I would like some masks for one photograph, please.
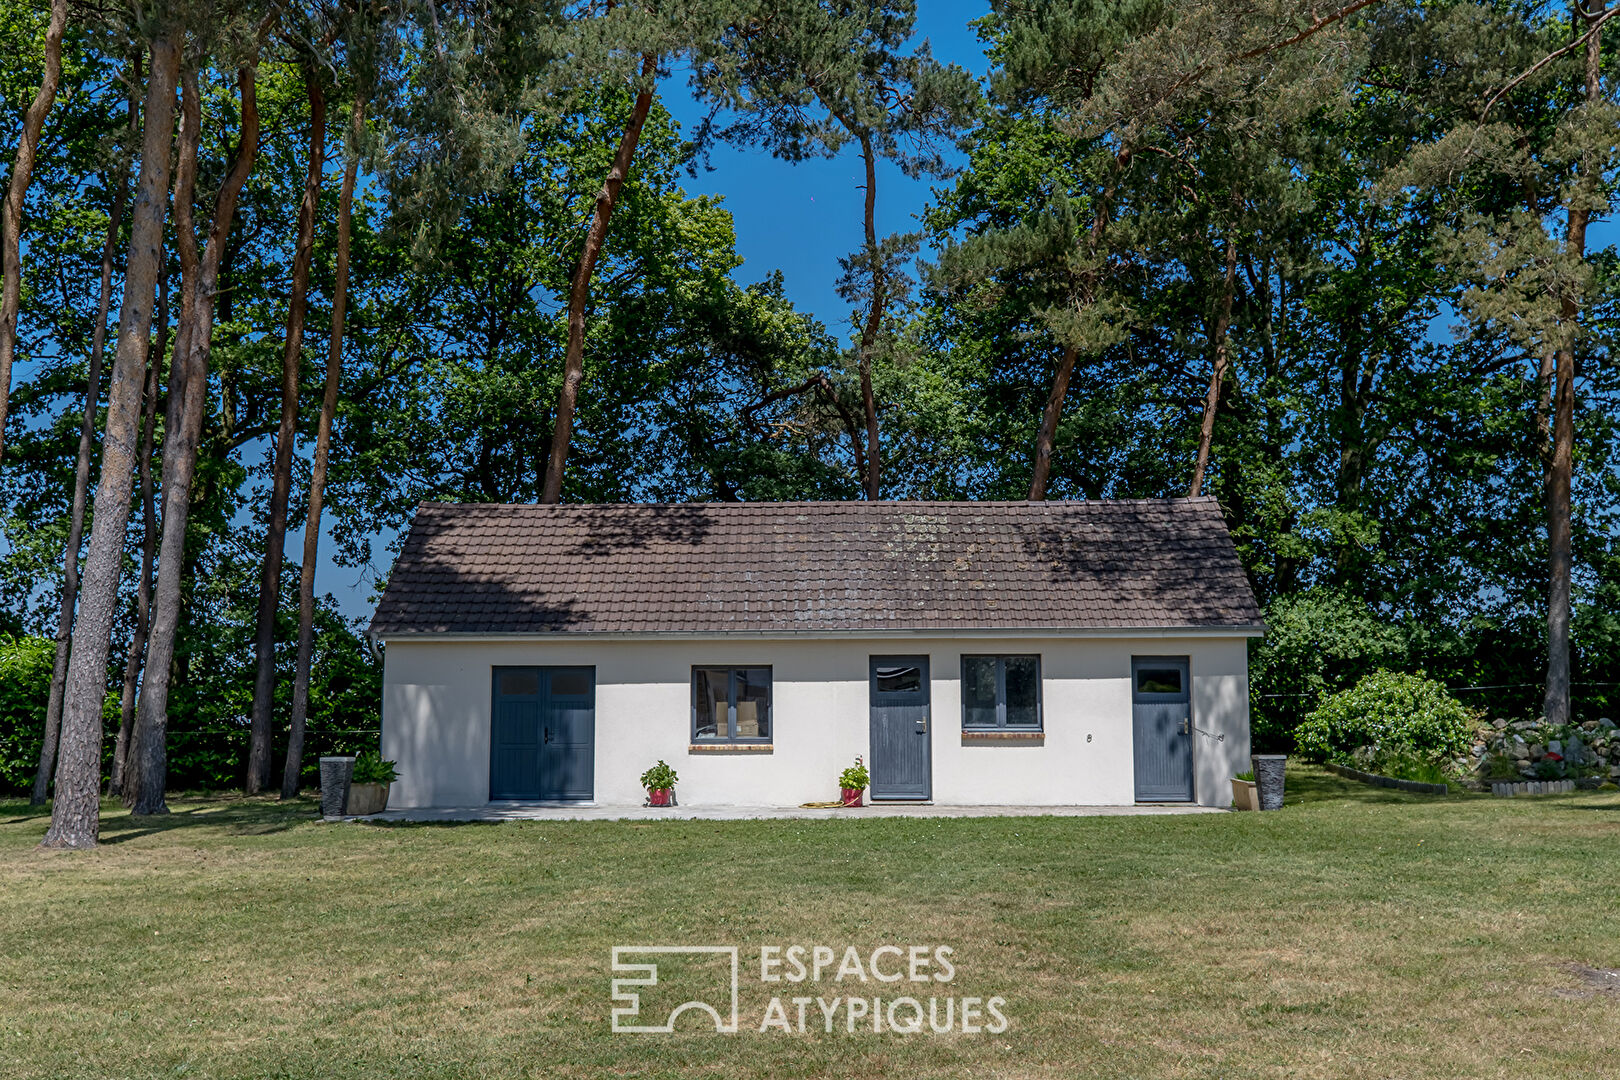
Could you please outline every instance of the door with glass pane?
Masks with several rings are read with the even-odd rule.
[[[1187,657],[1134,657],[1132,663],[1135,796],[1137,802],[1182,802],[1194,799],[1189,665]]]
[[[583,801],[594,797],[594,669],[587,667],[496,667],[494,673],[491,743],[490,800]]]
[[[872,799],[918,800],[931,798],[931,780],[929,664],[927,656],[872,656],[869,665],[870,697],[870,792]]]

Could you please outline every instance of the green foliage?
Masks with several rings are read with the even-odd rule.
[[[1484,774],[1484,779],[1503,781],[1516,781],[1520,779],[1521,775],[1515,759],[1509,755],[1497,753],[1489,756]]]
[[[840,774],[839,779],[840,789],[863,790],[868,786],[870,778],[869,771],[859,756],[853,765],[845,768]]]
[[[1444,685],[1422,675],[1379,670],[1364,677],[1353,687],[1330,696],[1296,729],[1296,742],[1301,753],[1318,760],[1349,762],[1355,752],[1364,751],[1375,761],[1386,755],[1409,754],[1428,760],[1464,755],[1477,720],[1476,715],[1449,695]]]
[[[1460,779],[1459,770],[1439,759],[1407,750],[1397,750],[1376,754],[1356,755],[1356,760],[1363,763],[1358,766],[1369,772],[1402,780],[1433,784],[1444,784],[1455,783]]]
[[[1246,770],[1235,774],[1234,779],[1251,783],[1256,781],[1255,773],[1251,770]]]
[[[640,778],[641,785],[650,791],[669,790],[674,788],[678,781],[677,772],[664,761],[660,759],[656,764],[644,772]]]
[[[0,635],[0,790],[17,793],[31,790],[37,770],[55,651],[54,642],[45,637]]]
[[[1266,635],[1250,644],[1251,721],[1254,745],[1261,752],[1286,752],[1293,747],[1294,730],[1305,717],[1318,707],[1325,695],[1346,688],[1369,671],[1394,664],[1405,650],[1401,632],[1380,621],[1366,602],[1335,589],[1320,588],[1276,598],[1265,608]]]
[[[382,759],[379,752],[367,749],[356,756],[352,778],[353,783],[380,784],[391,783],[399,778],[395,761]]]

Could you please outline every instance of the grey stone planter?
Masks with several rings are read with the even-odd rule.
[[[1282,809],[1283,804],[1286,755],[1253,755],[1251,759],[1258,789],[1260,807],[1262,811]]]
[[[320,776],[321,810],[323,817],[330,818],[343,817],[347,812],[347,805],[355,761],[355,756],[320,757]]]

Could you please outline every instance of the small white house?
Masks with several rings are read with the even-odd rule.
[[[1057,805],[1184,801],[1226,806],[1232,774],[1249,766],[1247,640],[1262,633],[1260,613],[1215,500],[972,503],[881,502],[558,505],[422,504],[371,624],[385,651],[382,751],[400,770],[391,806],[477,806],[491,801],[642,803],[639,775],[660,758],[678,770],[680,804],[778,806],[837,798],[837,774],[859,756],[871,769],[870,799],[969,805]]]

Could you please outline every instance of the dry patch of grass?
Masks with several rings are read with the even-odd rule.
[[[182,800],[167,819],[133,819],[110,810],[102,849],[86,854],[37,851],[47,819],[19,804],[0,805],[0,1076],[645,1077],[1410,1077],[1609,1076],[1620,1047],[1620,999],[1581,972],[1620,969],[1620,798],[1610,792],[1524,800],[1408,797],[1297,768],[1290,777],[1295,802],[1280,814],[1155,818],[576,823],[387,827],[317,824],[312,805],[225,797]],[[1000,1035],[823,1032],[813,1005],[809,1034],[756,1031],[770,994],[897,996],[891,985],[762,986],[756,975],[761,944],[947,945],[956,949],[956,980],[927,993],[1005,997],[1012,1028]],[[614,944],[733,943],[743,952],[740,1034],[611,1035],[609,951]]]

